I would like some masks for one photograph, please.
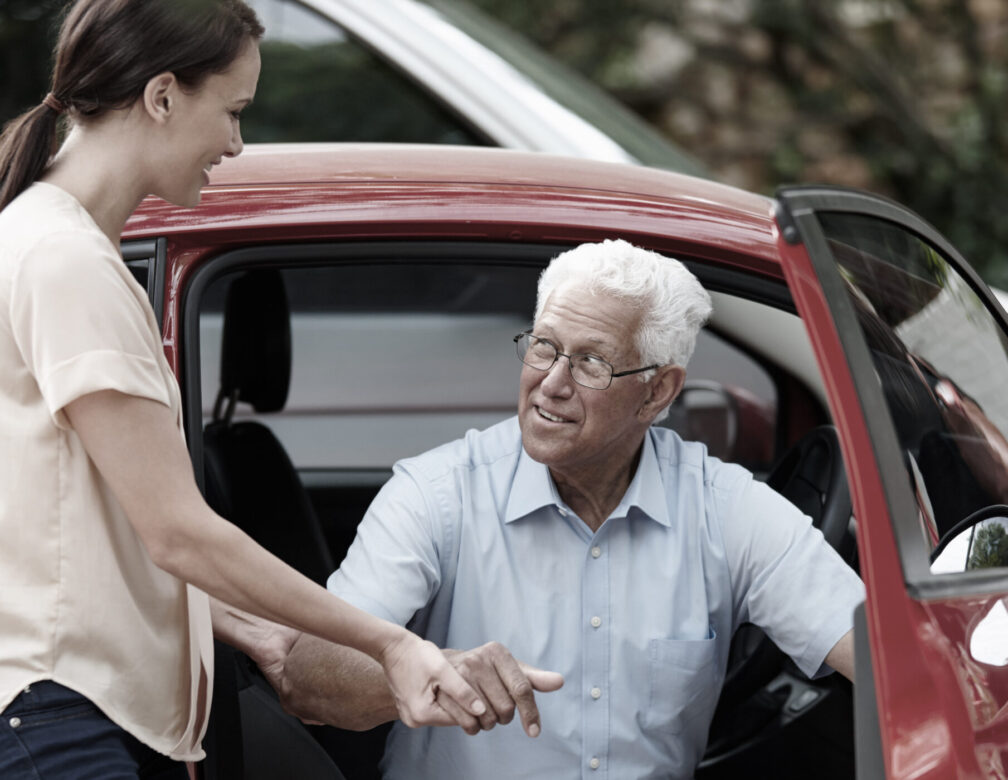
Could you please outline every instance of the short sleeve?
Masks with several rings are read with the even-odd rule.
[[[821,673],[825,657],[837,642],[852,628],[854,608],[865,599],[864,586],[857,575],[828,544],[808,516],[768,486],[750,478],[724,507],[723,528],[725,547],[732,572],[733,594],[742,619],[760,626],[780,649],[789,655],[804,673],[811,677]]]
[[[69,426],[61,410],[69,403],[89,393],[109,389],[170,405],[170,392],[160,365],[159,345],[144,307],[149,305],[133,291],[116,265],[122,263],[104,237],[89,230],[59,232],[36,242],[24,256],[12,281],[10,320],[14,339],[29,371],[33,375],[55,424],[65,429]]]
[[[379,491],[358,527],[357,535],[339,569],[330,576],[326,586],[331,592],[366,612],[401,625],[406,625],[434,596],[441,584],[441,553],[444,547],[429,504],[420,485],[411,475],[397,466],[392,477]]]

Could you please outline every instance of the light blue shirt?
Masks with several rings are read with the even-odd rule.
[[[822,672],[825,655],[851,627],[853,609],[865,597],[861,582],[795,507],[743,469],[707,456],[704,445],[685,442],[668,429],[652,428],[645,439],[638,469],[621,503],[594,535],[560,498],[547,469],[524,453],[516,417],[395,465],[394,474],[370,506],[344,563],[328,580],[329,590],[367,611],[415,630],[440,646],[467,649],[497,639],[522,661],[564,674],[562,690],[537,696],[543,731],[536,740],[526,737],[518,720],[471,737],[457,728],[392,729],[382,767],[387,779],[545,778],[552,780],[690,777],[702,753],[727,663],[730,637],[741,622],[755,622],[810,676]]]

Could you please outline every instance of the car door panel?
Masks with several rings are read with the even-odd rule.
[[[992,601],[998,601],[1008,590],[1008,569],[995,569],[936,576],[930,571],[928,536],[941,536],[937,504],[960,502],[970,479],[979,483],[966,440],[957,434],[944,396],[962,388],[941,368],[954,367],[960,381],[966,376],[990,413],[973,355],[977,338],[937,349],[933,341],[946,332],[961,329],[993,332],[995,341],[1004,344],[1005,315],[987,288],[950,245],[916,216],[884,199],[826,188],[793,188],[779,193],[780,248],[790,261],[784,265],[798,307],[806,321],[823,372],[851,478],[867,602],[860,648],[870,648],[875,701],[859,695],[858,718],[870,726],[876,704],[884,766],[889,777],[1003,776],[1008,742],[996,715],[1005,708],[1005,669],[979,665],[970,655],[968,633]],[[941,490],[933,476],[922,485],[920,465],[928,461],[958,464],[964,477]],[[957,304],[983,326],[940,313]],[[987,351],[986,372],[997,371],[1003,360]],[[925,331],[919,323],[941,316],[943,327]],[[859,728],[862,744],[873,744],[870,733]],[[991,421],[991,437],[1004,436]],[[902,402],[918,417],[903,415]]]

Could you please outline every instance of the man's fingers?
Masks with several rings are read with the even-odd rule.
[[[481,729],[488,730],[498,723],[505,724],[512,721],[516,708],[526,734],[534,738],[541,732],[540,715],[535,698],[535,690],[546,692],[556,690],[563,685],[563,676],[557,673],[536,668],[517,661],[505,647],[496,642],[491,642],[469,651],[446,650],[445,654],[461,675],[482,697],[487,706],[487,712],[478,718]]]
[[[478,717],[484,714],[487,708],[481,697],[474,689],[450,664],[445,664],[444,676],[439,685],[439,698],[445,695],[463,708],[468,714]]]
[[[547,692],[555,691],[561,688],[564,682],[563,676],[559,673],[545,670],[522,663],[520,663],[521,669],[528,679],[536,691]]]
[[[437,695],[435,704],[443,710],[446,716],[445,722],[431,724],[450,726],[458,724],[468,735],[474,735],[481,730],[481,722],[449,696],[440,690]]]
[[[525,732],[531,737],[537,737],[541,730],[539,713],[535,699],[533,686],[522,665],[518,662],[508,652],[507,657],[497,664],[498,671],[518,711]]]

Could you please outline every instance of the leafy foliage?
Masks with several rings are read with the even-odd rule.
[[[1008,222],[1000,214],[1008,187],[1008,45],[1008,5],[997,0],[839,0],[827,4],[818,0],[635,0],[545,0],[535,5],[507,0],[471,0],[486,11],[515,28],[607,88],[711,167],[723,179],[767,194],[783,183],[814,181],[855,186],[886,194],[911,207],[943,232],[991,283],[1008,286]]]
[[[969,569],[995,568],[1008,566],[1008,531],[1002,523],[996,522],[984,525],[976,530],[967,567]]]

